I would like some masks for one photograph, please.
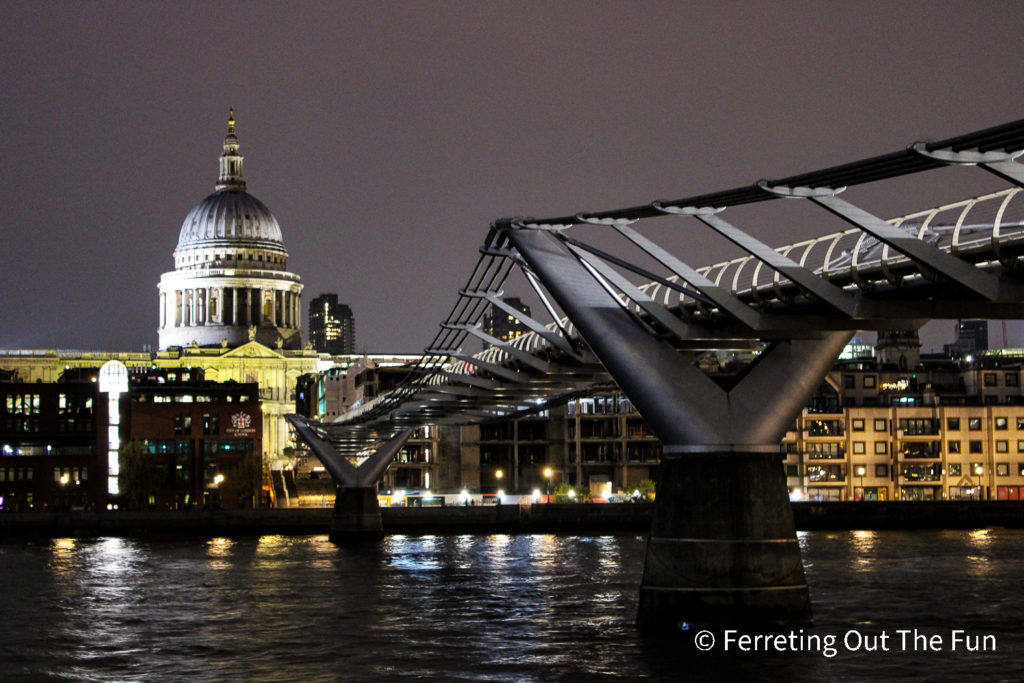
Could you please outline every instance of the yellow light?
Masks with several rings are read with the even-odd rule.
[[[221,484],[224,480],[225,478],[223,474],[216,474],[214,478],[213,479],[213,483],[215,486]]]
[[[545,478],[550,478],[553,474],[553,470],[549,467],[544,469],[543,473]]]
[[[504,472],[500,469],[497,469],[495,473],[495,477],[500,480],[503,476]]]
[[[69,478],[68,474],[62,474],[60,478],[60,483],[61,485],[65,485],[69,482]]]

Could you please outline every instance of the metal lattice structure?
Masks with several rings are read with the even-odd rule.
[[[426,424],[465,423],[518,414],[612,383],[605,359],[598,360],[573,318],[551,300],[552,274],[542,274],[524,251],[549,248],[526,238],[535,233],[582,265],[594,284],[612,296],[638,328],[682,354],[694,349],[759,348],[779,340],[818,339],[832,331],[915,329],[931,318],[1024,318],[1024,287],[1020,272],[1024,243],[1024,166],[1015,160],[1024,150],[1024,120],[937,142],[913,144],[903,150],[822,170],[708,194],[608,211],[539,219],[499,219],[492,224],[474,269],[440,331],[410,374],[397,388],[317,428],[342,452],[352,455],[404,428]],[[884,221],[841,197],[846,187],[930,171],[952,165],[972,165],[1010,182],[1009,189]],[[783,198],[798,199],[845,220],[852,228],[774,249],[725,219],[730,207],[774,201]],[[644,235],[644,225],[653,220],[685,221],[712,231],[739,246],[745,257],[695,268]],[[503,289],[513,269],[519,269],[546,309],[550,322],[543,323],[503,303]],[[508,342],[489,337],[478,324],[488,305],[504,309],[532,331]],[[598,230],[620,239],[622,250],[594,247],[591,237]],[[472,355],[463,350],[469,340],[483,340],[490,348]]]

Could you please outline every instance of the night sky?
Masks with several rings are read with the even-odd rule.
[[[939,139],[1024,117],[1024,10],[1012,2],[482,2],[38,2],[7,0],[0,4],[0,348],[46,348],[138,351],[157,344],[157,281],[170,269],[181,224],[189,209],[214,189],[228,108],[234,106],[248,189],[271,209],[282,226],[291,271],[303,277],[305,305],[320,292],[335,292],[355,311],[359,352],[418,352],[429,343],[465,283],[492,219],[512,215],[552,216],[620,207],[720,190],[894,151],[918,139]],[[962,197],[940,187],[912,193],[899,183],[894,190],[850,196],[885,217]],[[756,225],[737,222],[773,245],[790,241],[801,229],[782,220]],[[694,267],[720,260],[719,246],[699,242],[680,248]],[[950,340],[951,322],[932,329],[925,346]],[[964,182],[967,194],[1000,187],[983,178]]]

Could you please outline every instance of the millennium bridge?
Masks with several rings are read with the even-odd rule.
[[[1024,150],[1024,120],[935,142],[915,142],[897,151],[820,170],[721,191],[625,208],[547,218],[502,218],[490,224],[476,264],[440,330],[410,374],[395,389],[322,425],[292,414],[288,419],[340,486],[331,538],[338,540],[382,535],[375,483],[416,427],[431,424],[464,424],[525,414],[605,386],[619,386],[664,445],[640,594],[639,625],[675,628],[680,624],[800,624],[811,620],[810,602],[781,463],[780,440],[856,330],[916,330],[931,319],[1022,319],[1024,310],[1024,165],[1015,160]],[[858,185],[915,180],[939,169],[964,166],[955,173],[986,172],[1006,188],[975,198],[948,197],[941,206],[885,220],[850,200]],[[779,199],[800,200],[808,212],[822,211],[843,220],[848,229],[779,247],[768,246],[749,225],[736,225],[728,209],[746,205],[743,218]],[[650,238],[656,221],[688,231],[707,230],[737,246],[742,257],[710,265],[688,264],[696,254],[676,253]],[[700,352],[731,349],[753,350],[753,361],[728,381],[706,375],[694,362]],[[532,331],[508,342],[495,338],[481,328],[482,315],[491,306],[510,314]],[[503,301],[512,274],[543,303],[547,318],[537,320]]]

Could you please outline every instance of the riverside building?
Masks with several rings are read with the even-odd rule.
[[[271,494],[263,491],[261,452],[262,416],[256,384],[205,381],[198,370],[149,368],[132,372],[120,361],[108,361],[100,367],[67,369],[56,382],[0,382],[0,510],[102,509],[115,506],[151,507],[165,509],[203,506],[250,507]],[[103,384],[112,375],[124,381],[112,392]]]

